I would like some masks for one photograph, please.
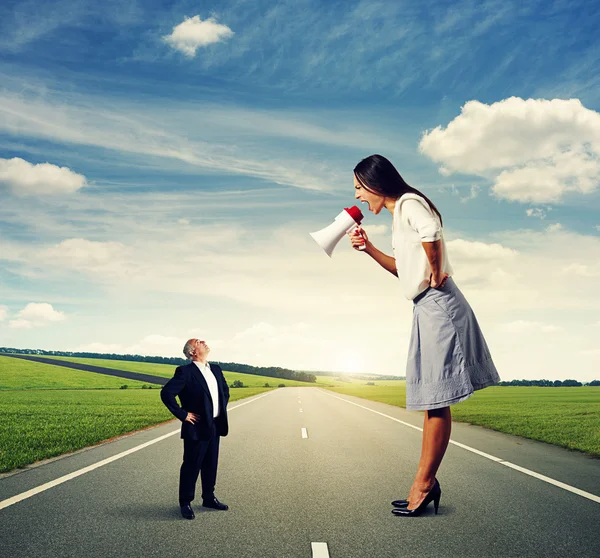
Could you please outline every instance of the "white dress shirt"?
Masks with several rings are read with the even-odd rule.
[[[429,287],[429,278],[432,271],[424,249],[421,243],[441,240],[442,254],[441,271],[451,276],[454,272],[449,261],[440,220],[438,216],[429,206],[426,200],[420,196],[410,193],[402,196],[396,201],[393,217],[393,226],[392,243],[396,266],[405,297],[411,300]]]
[[[213,405],[213,418],[216,418],[219,414],[219,405],[218,388],[217,381],[214,375],[211,370],[209,363],[204,364],[199,361],[193,361],[202,374],[208,386],[212,401]]]

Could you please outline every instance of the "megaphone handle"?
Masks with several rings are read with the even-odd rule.
[[[364,251],[366,248],[366,240],[364,244],[358,247],[359,252],[360,251]],[[361,237],[363,238],[364,241],[364,237],[361,233]],[[357,226],[355,230],[358,230],[358,226]]]

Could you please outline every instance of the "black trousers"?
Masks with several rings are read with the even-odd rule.
[[[202,495],[203,500],[211,500],[214,496],[214,490],[216,481],[220,436],[216,433],[216,429],[213,423],[211,438],[207,441],[199,440],[184,439],[184,451],[183,462],[180,471],[179,496],[179,501],[180,505],[194,501],[195,496],[195,488],[199,474],[201,475]]]

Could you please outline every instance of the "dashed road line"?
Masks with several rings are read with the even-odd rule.
[[[330,558],[328,547],[327,543],[323,542],[312,542],[311,544],[312,554],[312,558]]]

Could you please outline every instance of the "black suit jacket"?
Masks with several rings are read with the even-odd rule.
[[[209,440],[212,434],[213,406],[208,386],[201,372],[192,361],[190,364],[178,367],[174,375],[161,390],[161,398],[163,402],[176,418],[182,421],[181,438],[196,440]],[[225,437],[228,433],[227,404],[229,400],[229,390],[221,369],[218,365],[210,364],[211,369],[217,381],[219,402],[219,416],[214,419],[218,435]],[[188,412],[194,413],[200,416],[200,420],[193,424],[185,420]],[[180,398],[181,406],[177,403],[176,396]]]

